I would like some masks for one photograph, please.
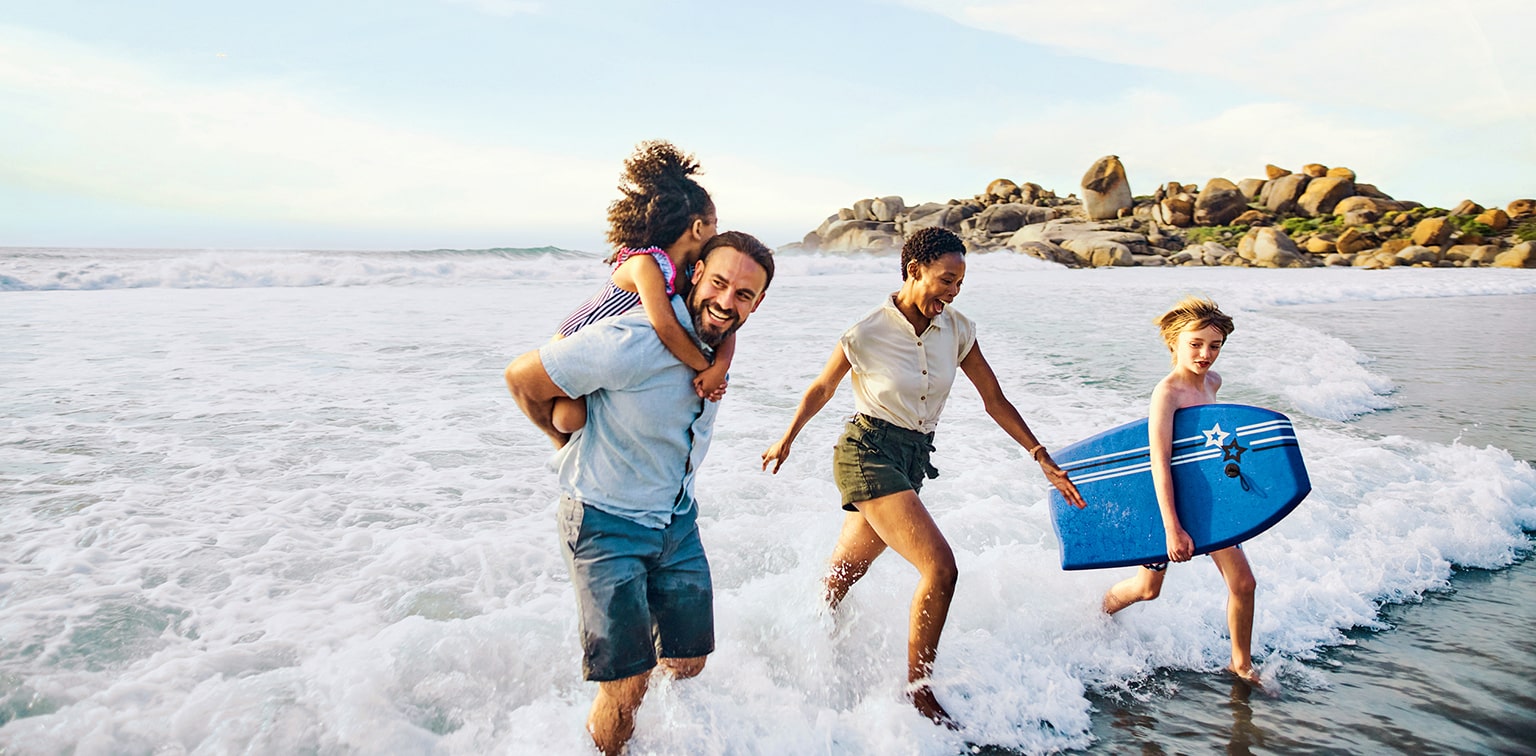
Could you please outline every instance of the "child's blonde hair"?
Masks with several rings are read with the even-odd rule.
[[[1171,309],[1152,321],[1160,328],[1161,334],[1171,353],[1175,350],[1179,334],[1193,326],[1196,331],[1213,326],[1222,332],[1224,338],[1233,332],[1234,326],[1232,318],[1222,312],[1214,301],[1190,295],[1181,300]]]

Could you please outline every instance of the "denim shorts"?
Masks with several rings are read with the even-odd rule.
[[[659,658],[686,658],[706,656],[715,649],[710,569],[697,529],[697,504],[688,514],[675,516],[665,529],[655,530],[562,496],[558,516],[561,544],[576,595],[583,656],[583,677],[593,681],[614,681],[653,669]]]
[[[930,463],[934,434],[916,431],[862,414],[856,414],[847,423],[834,451],[834,478],[841,494],[842,508],[847,511],[857,511],[856,503],[909,490],[920,491],[925,478],[936,478],[940,472]]]

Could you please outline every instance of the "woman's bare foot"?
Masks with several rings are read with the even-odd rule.
[[[959,730],[958,724],[937,701],[931,687],[924,683],[918,683],[909,689],[908,696],[918,711],[935,723],[951,730]]]

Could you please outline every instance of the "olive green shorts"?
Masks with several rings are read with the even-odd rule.
[[[915,431],[863,414],[856,414],[847,423],[834,451],[834,479],[839,489],[844,510],[857,511],[856,503],[910,490],[919,492],[925,479],[938,477],[939,471],[930,463],[934,434]]]

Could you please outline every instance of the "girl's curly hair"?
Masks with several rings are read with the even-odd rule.
[[[688,229],[693,221],[713,214],[714,206],[709,194],[691,176],[701,172],[696,158],[665,141],[655,140],[639,143],[635,152],[625,163],[618,188],[623,195],[608,207],[608,241],[616,250],[621,248],[642,249],[652,247],[665,248],[677,241]]]

